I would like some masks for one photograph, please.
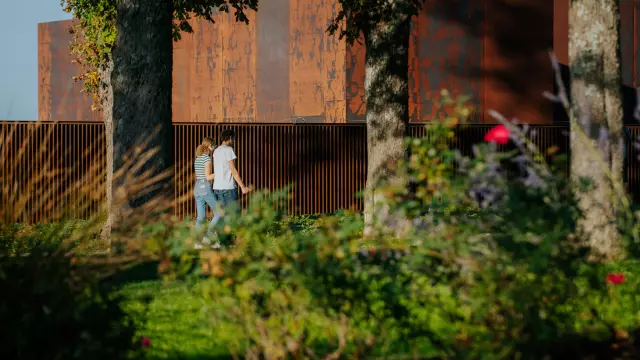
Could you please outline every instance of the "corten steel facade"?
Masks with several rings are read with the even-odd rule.
[[[104,171],[106,164],[106,145],[104,139],[104,125],[98,122],[86,123],[77,122],[57,123],[40,123],[32,122],[0,121],[0,223],[15,222],[30,223],[55,221],[62,219],[76,218],[85,219],[99,212],[105,198]]]
[[[327,213],[342,209],[361,210],[362,200],[355,195],[364,188],[366,179],[366,129],[364,124],[235,124],[220,124],[186,123],[173,125],[176,163],[174,213],[178,217],[195,216],[195,206],[192,195],[194,179],[193,151],[204,136],[218,137],[224,128],[234,128],[239,135],[236,147],[239,170],[246,182],[256,189],[278,190],[289,184],[294,185],[284,209],[291,214]],[[105,189],[104,184],[105,148],[103,124],[96,122],[47,123],[0,121],[0,182],[3,186],[0,192],[0,206],[4,209],[19,205],[24,209],[21,216],[14,220],[26,223],[46,222],[69,218],[88,218],[97,214],[103,205]],[[559,147],[559,153],[568,153],[569,143],[566,125],[533,125],[537,135],[529,137],[542,150],[554,145]],[[470,155],[472,145],[483,141],[483,136],[492,125],[478,124],[457,130],[457,137],[452,145],[466,155]],[[640,151],[634,146],[627,146],[627,163],[625,176],[628,188],[637,201],[640,197]],[[425,127],[415,124],[408,128],[411,136],[423,136]],[[640,139],[640,126],[629,126],[633,139]],[[16,200],[27,199],[25,205],[17,204]],[[11,219],[0,218],[0,223],[6,223]],[[243,197],[242,202],[246,205],[247,198]],[[22,194],[14,198],[10,194]]]
[[[216,24],[194,20],[194,34],[186,34],[174,46],[173,121],[177,123],[203,122],[250,123],[334,123],[356,122],[364,119],[364,45],[349,46],[335,36],[330,36],[324,31],[340,7],[336,0],[272,0],[261,3],[259,12],[250,14],[250,25],[235,23],[231,14],[216,15]],[[547,51],[553,48],[562,64],[568,64],[568,0],[428,0],[428,6],[414,19],[410,50],[410,113],[412,122],[427,121],[438,114],[434,102],[443,87],[454,93],[471,95],[478,109],[477,122],[491,123],[485,110],[494,109],[527,123],[547,123],[564,120],[562,115],[541,93],[555,87]],[[99,115],[90,111],[90,100],[71,79],[79,70],[68,53],[70,20],[39,24],[39,120],[99,121]],[[639,49],[640,27],[637,20],[640,13],[640,0],[621,0],[622,65],[625,89],[630,90],[640,85]],[[628,103],[632,104],[634,96],[627,90]]]

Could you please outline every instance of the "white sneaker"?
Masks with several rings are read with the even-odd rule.
[[[207,246],[211,244],[211,241],[206,236],[202,239],[201,243],[194,243],[193,247],[197,250],[201,250],[205,248],[204,247],[206,244]]]

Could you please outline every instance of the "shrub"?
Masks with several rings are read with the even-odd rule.
[[[120,308],[120,299],[111,295],[109,289],[99,284],[92,273],[74,263],[76,258],[70,255],[75,246],[63,241],[71,237],[73,226],[62,224],[44,225],[32,230],[17,226],[6,226],[2,228],[2,248],[0,266],[0,321],[1,325],[0,336],[3,340],[3,345],[0,349],[0,359],[125,359],[134,347],[134,329],[127,316]]]
[[[429,125],[426,138],[407,139],[410,157],[405,166],[411,181],[410,189],[388,187],[394,214],[402,214],[411,222],[397,222],[391,217],[383,226],[395,228],[411,223],[410,229],[393,233],[409,235],[402,238],[382,237],[362,240],[362,222],[357,214],[320,217],[310,224],[310,219],[289,220],[278,208],[282,193],[256,196],[244,215],[231,218],[222,232],[235,231],[236,245],[201,256],[209,264],[212,277],[205,292],[215,327],[236,355],[252,358],[281,359],[292,357],[331,358],[385,356],[402,353],[420,358],[490,359],[601,356],[610,358],[630,344],[640,321],[640,297],[636,295],[638,262],[629,260],[612,263],[593,262],[576,225],[581,216],[570,180],[529,143],[527,129],[508,123],[486,136],[487,143],[476,146],[472,157],[464,156],[448,146],[458,119],[449,119]],[[636,231],[621,226],[621,231]],[[507,143],[506,151],[498,150]],[[298,224],[306,224],[301,232]]]

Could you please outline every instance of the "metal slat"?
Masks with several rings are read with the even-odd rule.
[[[363,209],[362,199],[352,196],[363,189],[366,183],[366,129],[364,124],[232,124],[190,123],[174,125],[175,185],[174,214],[181,218],[194,215],[195,209],[191,193],[194,179],[192,160],[195,148],[206,135],[219,139],[222,129],[234,128],[238,135],[237,150],[241,175],[257,190],[264,189],[275,191],[295,181],[295,186],[290,199],[282,204],[289,213],[296,214],[336,211],[341,208]],[[105,134],[103,123],[45,123],[39,124],[23,122],[0,121],[0,138],[2,151],[0,169],[3,191],[0,205],[10,210],[12,195],[22,192],[31,180],[40,193],[24,195],[32,197],[19,221],[28,222],[40,222],[55,221],[70,215],[86,219],[98,214],[105,197],[105,174],[101,172],[106,164]],[[543,151],[556,144],[563,151],[568,151],[567,127],[562,125],[531,125],[538,133],[533,140]],[[458,130],[459,137],[452,143],[464,154],[470,154],[473,143],[483,142],[484,133],[493,125],[479,124]],[[636,198],[640,192],[640,168],[637,149],[631,142],[627,147],[626,177],[629,190]],[[45,180],[34,179],[43,171],[70,171]],[[416,136],[424,136],[423,124],[411,124],[407,133]],[[639,137],[640,126],[628,126],[635,140]],[[41,145],[46,143],[47,151],[41,152]],[[246,205],[248,197],[243,197],[242,203]]]

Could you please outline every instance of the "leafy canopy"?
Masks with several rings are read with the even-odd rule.
[[[75,57],[75,62],[81,66],[83,72],[78,76],[74,77],[74,81],[84,81],[84,91],[90,94],[93,100],[92,110],[96,110],[100,102],[99,96],[100,75],[108,61],[116,36],[116,0],[61,0],[61,5],[65,12],[72,13],[76,22],[69,31],[75,36],[70,46],[70,51]],[[193,29],[189,21],[194,17],[204,19],[213,23],[215,13],[220,12],[229,13],[230,9],[234,9],[235,20],[239,22],[248,23],[247,10],[257,10],[258,0],[173,0],[174,7],[173,40],[178,41],[181,37],[181,32],[193,33]]]

